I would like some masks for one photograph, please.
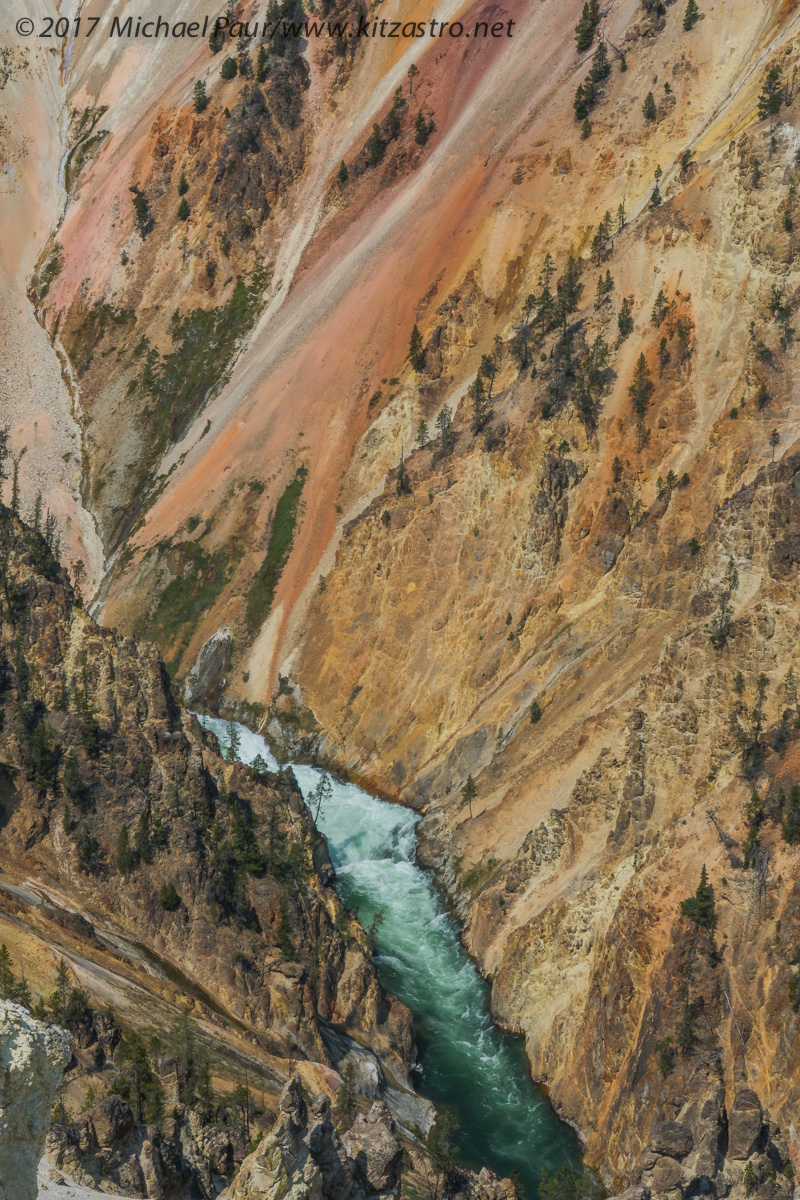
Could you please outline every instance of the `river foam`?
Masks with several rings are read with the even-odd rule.
[[[323,804],[317,824],[328,840],[338,890],[346,906],[355,909],[367,929],[378,911],[384,915],[377,934],[376,964],[383,985],[413,1012],[421,1065],[415,1082],[422,1095],[453,1112],[460,1161],[471,1168],[487,1165],[504,1177],[518,1170],[528,1197],[535,1196],[542,1167],[554,1172],[564,1161],[579,1164],[579,1148],[574,1132],[557,1118],[542,1091],[531,1081],[521,1039],[498,1032],[488,1014],[489,989],[461,944],[456,923],[447,912],[430,873],[415,866],[417,814],[405,807],[381,801],[354,785],[331,778],[331,796]],[[263,738],[239,724],[239,758],[247,764],[260,754],[272,770],[279,767]],[[304,798],[317,786],[324,773],[309,765],[292,765]],[[224,747],[229,744],[229,724],[216,718],[199,717],[204,726],[215,733]]]

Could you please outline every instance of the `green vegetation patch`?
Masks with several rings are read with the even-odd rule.
[[[228,579],[228,558],[224,549],[211,554],[197,542],[186,542],[180,548],[191,570],[171,580],[162,593],[155,609],[137,628],[137,635],[156,641],[165,654],[169,646],[172,651],[167,667],[172,674],[203,612],[212,607]]]
[[[281,496],[276,506],[267,554],[251,585],[248,595],[246,618],[249,626],[254,629],[259,628],[269,614],[280,577],[291,551],[300,499],[307,474],[307,467],[301,466]]]
[[[259,270],[249,284],[238,276],[230,301],[221,307],[206,310],[197,308],[181,318],[177,312],[173,316],[170,330],[174,351],[163,356],[153,349],[148,352],[143,375],[144,386],[156,399],[155,409],[151,411],[157,439],[156,450],[159,454],[168,441],[178,440],[226,375],[227,369],[243,335],[251,328],[260,305],[265,279]]]

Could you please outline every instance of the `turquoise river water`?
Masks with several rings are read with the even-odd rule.
[[[415,866],[417,814],[405,807],[376,799],[356,786],[331,778],[332,794],[320,813],[318,825],[327,838],[338,890],[345,905],[356,910],[365,928],[379,909],[384,915],[377,937],[376,967],[384,987],[403,1001],[413,1013],[420,1064],[415,1080],[419,1092],[454,1115],[459,1160],[468,1167],[487,1165],[502,1177],[518,1170],[529,1200],[536,1196],[542,1167],[552,1172],[566,1161],[579,1165],[579,1143],[574,1132],[557,1118],[543,1093],[531,1080],[521,1038],[500,1033],[493,1025],[488,1012],[489,990],[460,942],[457,925],[446,909],[429,873]],[[259,753],[273,770],[278,766],[263,738],[240,725],[239,759],[249,764]],[[308,765],[292,766],[304,797],[319,783],[322,772]],[[227,746],[228,724],[215,718],[199,718]]]

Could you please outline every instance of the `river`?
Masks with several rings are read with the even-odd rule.
[[[544,1094],[531,1080],[521,1038],[500,1033],[491,1022],[488,1009],[489,989],[461,944],[456,923],[448,913],[429,873],[415,866],[417,813],[400,805],[381,801],[354,785],[331,778],[332,796],[323,806],[317,824],[327,838],[338,890],[345,905],[357,911],[362,924],[368,928],[376,911],[384,912],[377,939],[376,964],[383,986],[406,1004],[414,1016],[420,1066],[415,1079],[419,1093],[453,1113],[459,1162],[474,1169],[486,1164],[502,1177],[518,1170],[529,1200],[537,1196],[540,1171],[546,1167],[551,1173],[566,1161],[580,1165],[579,1141],[573,1131],[557,1118]],[[239,758],[247,764],[260,754],[273,770],[278,766],[263,738],[239,724]],[[292,766],[304,797],[319,783],[322,772],[305,764]],[[227,747],[229,740],[227,723],[215,718],[199,718]]]

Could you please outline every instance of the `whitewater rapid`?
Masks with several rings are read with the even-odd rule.
[[[564,1162],[579,1163],[578,1142],[572,1130],[558,1120],[544,1095],[531,1081],[521,1039],[502,1034],[492,1024],[488,1009],[488,988],[460,942],[457,925],[446,910],[430,873],[415,866],[417,814],[408,808],[376,799],[356,786],[330,777],[331,797],[322,805],[317,824],[326,837],[336,873],[336,885],[344,903],[357,911],[363,926],[368,928],[379,909],[384,915],[377,934],[376,966],[385,989],[404,1001],[413,1014],[421,1062],[415,1082],[421,1094],[454,1113],[460,1161],[469,1166],[488,1165],[502,1176],[518,1170],[529,1198],[535,1196],[542,1167],[552,1172]],[[239,760],[249,764],[259,754],[273,771],[279,767],[263,738],[239,724]],[[308,765],[291,765],[305,799],[325,773]],[[229,745],[229,724],[217,718],[199,717],[204,726],[215,733],[224,747]]]

